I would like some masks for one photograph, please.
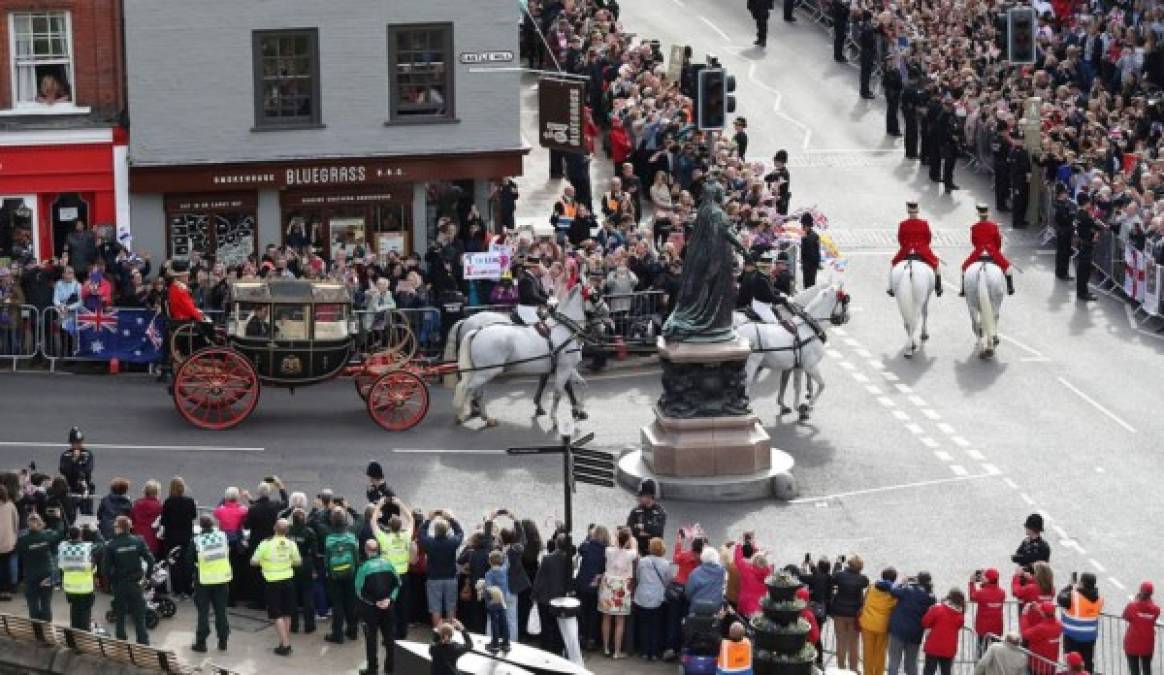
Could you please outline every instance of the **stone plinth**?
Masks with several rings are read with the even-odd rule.
[[[704,417],[682,419],[665,416],[659,407],[654,406],[655,421],[641,430],[644,461],[657,474],[685,477],[706,476],[745,475],[767,470],[770,466],[770,438],[755,415]]]
[[[752,350],[747,340],[740,338],[727,342],[709,343],[687,342],[667,342],[661,337],[657,343],[662,370],[663,392],[656,407],[667,417],[679,419],[747,416],[750,412],[746,389],[745,363]]]

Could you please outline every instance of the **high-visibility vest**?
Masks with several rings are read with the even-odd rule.
[[[397,532],[379,532],[376,537],[381,553],[381,558],[392,565],[394,570],[401,578],[407,573],[411,540],[410,532],[403,531]]]
[[[233,577],[229,557],[229,547],[227,535],[221,531],[215,531],[207,533],[203,533],[194,538],[194,543],[197,553],[198,577],[199,584],[204,586],[219,585],[230,582]]]
[[[752,646],[750,640],[745,638],[737,642],[729,639],[721,640],[720,651],[717,663],[717,672],[724,673],[739,673],[743,674],[752,672]]]
[[[1063,635],[1077,642],[1093,642],[1097,640],[1098,634],[1099,621],[1103,605],[1102,597],[1092,601],[1077,591],[1072,589],[1070,607],[1063,612],[1061,619],[1063,630]]]
[[[66,594],[90,594],[94,592],[94,567],[92,561],[92,544],[88,542],[69,542],[61,542],[58,548],[58,561],[62,574],[62,588]]]
[[[265,581],[274,582],[286,580],[293,577],[293,562],[298,556],[297,546],[285,537],[277,535],[261,543],[260,547],[264,549],[259,557],[260,567]]]

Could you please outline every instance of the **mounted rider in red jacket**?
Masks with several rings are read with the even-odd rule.
[[[1010,262],[1002,253],[1002,238],[998,225],[989,219],[989,206],[980,203],[976,206],[979,220],[971,226],[971,245],[975,247],[970,256],[966,258],[962,266],[963,275],[967,268],[984,256],[988,256],[994,263],[998,265],[1005,275],[1008,295],[1014,295],[1013,279],[1010,269]],[[964,282],[963,290],[959,295],[964,296]]]
[[[935,291],[938,296],[942,296],[942,286],[938,258],[931,249],[932,233],[928,221],[918,217],[918,202],[911,201],[906,203],[908,218],[899,223],[898,232],[899,250],[891,261],[890,288],[887,293],[892,297],[894,293],[892,286],[892,268],[914,253],[934,270],[935,278]]]

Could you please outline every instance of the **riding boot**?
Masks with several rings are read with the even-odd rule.
[[[935,274],[935,292],[938,297],[941,297],[943,293],[942,279],[940,274]]]
[[[961,278],[961,287],[959,293],[959,297],[965,297],[965,286],[964,273]]]
[[[893,277],[892,270],[891,268],[889,278],[889,285],[887,289],[887,294],[891,297],[895,297],[895,292],[893,288]]]
[[[1005,275],[1007,290],[1007,295],[1014,295],[1015,291],[1013,282],[1013,278],[1010,274]]]

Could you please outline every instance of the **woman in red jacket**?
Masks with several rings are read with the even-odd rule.
[[[1062,625],[1056,616],[1056,606],[1052,601],[1037,603],[1029,603],[1020,618],[1021,635],[1031,653],[1030,662],[1030,671],[1032,675],[1052,675],[1056,674],[1061,642]]]
[[[1155,642],[1155,624],[1161,613],[1159,606],[1152,601],[1153,587],[1151,582],[1146,581],[1141,583],[1139,591],[1135,599],[1129,602],[1123,612],[1123,619],[1129,623],[1124,640],[1124,648],[1131,675],[1150,675]]]
[[[801,617],[807,621],[810,627],[807,641],[815,646],[818,652],[818,656],[824,653],[820,641],[820,627],[815,615],[810,604],[810,593],[807,588],[802,587],[796,590],[796,599],[806,602],[806,608],[802,610]],[[1143,675],[1150,675],[1147,672]]]
[[[132,532],[143,540],[147,547],[153,555],[157,556],[159,552],[159,542],[155,525],[161,515],[162,504],[158,497],[160,490],[160,484],[155,480],[150,480],[145,483],[142,497],[135,501],[132,506],[131,513]]]
[[[744,542],[735,547],[733,560],[740,576],[740,587],[738,605],[738,611],[744,617],[749,619],[760,611],[760,601],[767,591],[764,582],[770,571],[766,558],[756,547],[753,533],[749,532],[744,534]]]
[[[1023,609],[1030,603],[1055,602],[1056,596],[1053,573],[1049,564],[1039,560],[1033,567],[1033,575],[1020,568],[1012,578],[1012,593]]]
[[[922,626],[929,631],[924,643],[925,657],[923,675],[933,675],[940,667],[942,675],[951,675],[953,660],[957,653],[960,631],[964,625],[965,597],[960,589],[952,588],[942,602],[929,607],[922,619]]]
[[[977,656],[981,657],[985,650],[989,646],[987,635],[993,635],[997,639],[1003,636],[1004,627],[1003,612],[1006,592],[998,585],[999,573],[997,569],[990,568],[985,570],[981,570],[972,577],[968,585],[968,599],[977,604],[975,620],[975,631],[977,638]]]

